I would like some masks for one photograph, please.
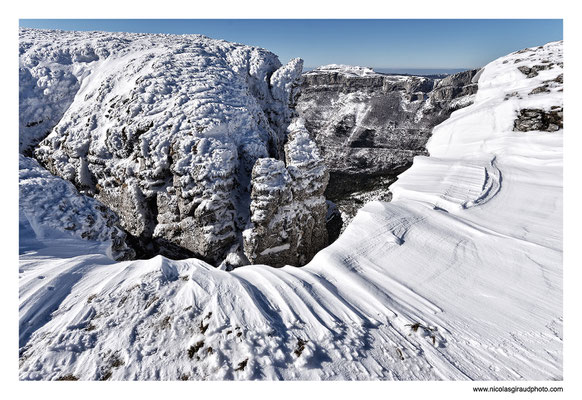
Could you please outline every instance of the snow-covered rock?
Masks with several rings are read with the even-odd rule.
[[[20,245],[20,251],[34,250],[35,246],[40,245],[39,239],[50,238],[81,238],[93,241],[107,243],[107,253],[114,259],[132,259],[136,253],[126,245],[126,235],[119,226],[120,222],[118,217],[100,202],[92,198],[80,194],[71,183],[51,174],[34,160],[21,154],[19,154],[19,197],[20,229],[23,236]]]
[[[326,65],[320,66],[313,70],[315,74],[320,71],[340,73],[346,75],[362,76],[373,75],[378,75],[372,68],[359,66],[355,66],[340,64],[330,64]]]
[[[197,256],[218,265],[229,253],[242,251],[242,232],[248,224],[250,196],[250,176],[256,160],[268,157],[285,159],[283,149],[291,117],[297,80],[302,70],[303,61],[296,58],[283,67],[275,55],[265,50],[196,35],[160,35],[93,32],[69,32],[20,29],[20,68],[21,152],[31,152],[51,172],[74,183],[83,193],[93,196],[119,215],[122,227],[130,234],[140,257],[161,253],[174,257]]]
[[[273,159],[259,159],[253,168],[252,180],[251,225],[244,233],[244,243],[245,253],[251,263],[260,264],[267,264],[278,267],[286,265],[303,265],[328,243],[326,220],[328,206],[323,195],[329,179],[329,174],[317,147],[310,137],[301,120],[294,121],[289,128],[289,135],[285,147],[286,163]]]

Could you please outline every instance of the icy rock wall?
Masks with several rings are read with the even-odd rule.
[[[410,166],[415,155],[427,155],[425,147],[433,127],[447,119],[452,112],[471,103],[477,88],[478,70],[466,71],[440,79],[426,76],[404,76],[379,74],[368,68],[339,65],[327,65],[303,74],[296,108],[298,113],[305,121],[305,125],[313,137],[330,172],[330,180],[325,196],[337,204],[344,219],[344,226],[366,202],[373,200],[390,200],[388,186],[395,180],[396,176]]]
[[[302,265],[309,261],[319,250],[328,244],[328,236],[325,223],[328,209],[328,205],[323,194],[329,180],[329,173],[315,143],[310,137],[301,120],[296,120],[289,128],[288,140],[285,146],[285,161],[268,158],[257,160],[252,172],[251,217],[251,225],[244,233],[244,252],[249,261],[256,264],[266,263],[278,267],[286,265]]]
[[[248,226],[251,172],[258,159],[270,157],[283,160],[287,128],[291,120],[296,82],[302,71],[302,60],[296,58],[283,67],[275,55],[263,49],[192,35],[183,36],[92,32],[69,32],[20,29],[20,69],[21,151],[33,152],[35,158],[52,173],[70,181],[84,194],[93,196],[119,215],[121,225],[141,257],[161,253],[172,257],[196,256],[217,265],[231,253],[241,253],[242,231]]]

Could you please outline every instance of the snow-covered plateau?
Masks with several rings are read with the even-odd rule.
[[[263,50],[197,36],[74,34],[61,32],[21,30],[21,126],[20,177],[20,336],[20,379],[25,380],[486,380],[563,380],[562,183],[563,156],[562,41],[522,50],[490,62],[478,73],[478,89],[470,105],[455,111],[434,129],[423,154],[390,186],[391,202],[367,202],[336,241],[319,252],[303,267],[252,264],[226,271],[197,258],[174,260],[161,255],[136,261],[123,239],[141,229],[159,232],[184,217],[195,218],[187,206],[194,201],[209,214],[231,213],[228,246],[239,244],[241,248],[225,252],[226,261],[236,265],[238,258],[260,256],[261,263],[286,250],[296,259],[306,240],[300,235],[291,240],[272,235],[265,222],[272,221],[287,236],[296,234],[288,225],[309,226],[310,243],[323,235],[318,218],[327,211],[323,194],[329,175],[302,119],[293,119],[293,83],[302,69],[297,59],[283,67],[275,56]],[[123,199],[136,202],[155,193],[160,215],[165,204],[167,226],[142,224],[137,210],[132,227],[98,194],[107,187],[129,193]],[[205,225],[191,225],[216,236],[222,219],[208,218]],[[65,35],[68,50],[58,53],[55,37]],[[358,67],[350,73],[362,78],[372,72]],[[127,69],[127,81],[118,78]],[[189,75],[190,86],[180,79]]]

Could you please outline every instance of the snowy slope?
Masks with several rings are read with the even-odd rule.
[[[513,131],[514,122],[521,109],[562,107],[562,84],[554,80],[562,71],[562,42],[558,42],[505,56],[487,65],[482,72],[474,104],[458,111],[436,128],[427,147],[431,156],[418,158],[391,188],[395,196],[391,203],[371,202],[361,209],[341,237],[302,268],[253,265],[225,273],[195,259],[173,261],[160,256],[145,261],[113,262],[105,256],[102,247],[70,242],[66,247],[47,247],[21,254],[20,277],[21,327],[36,317],[47,322],[34,325],[30,337],[21,337],[20,379],[374,379],[537,380],[562,379],[562,176],[563,132]],[[517,68],[547,65],[531,78]],[[52,302],[44,308],[39,306],[50,291]],[[48,246],[57,241],[40,238]],[[548,91],[534,91],[545,84]]]

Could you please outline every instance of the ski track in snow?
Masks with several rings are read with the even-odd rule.
[[[560,62],[563,45],[559,42],[502,57],[484,67],[474,104],[453,113],[450,119],[435,128],[428,147],[431,157],[416,157],[413,166],[390,188],[394,195],[391,203],[372,202],[363,207],[339,239],[302,268],[253,265],[225,273],[195,259],[173,261],[160,256],[147,260],[114,262],[105,255],[106,246],[73,238],[40,238],[38,244],[20,251],[20,379],[54,379],[71,374],[81,379],[219,379],[558,380],[562,379],[562,132],[513,132],[513,122],[519,109],[562,105],[562,92],[527,95],[532,89],[563,72],[559,66],[539,72],[537,77],[527,78],[516,66],[532,66],[547,58]],[[30,229],[21,229],[22,239],[30,240]],[[506,93],[521,93],[504,101]]]

